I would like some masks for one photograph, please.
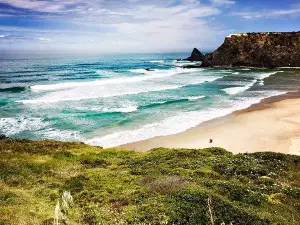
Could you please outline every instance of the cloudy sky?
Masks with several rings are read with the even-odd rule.
[[[291,31],[300,30],[300,0],[294,0],[157,0],[0,0],[0,51],[33,51],[92,52],[165,52],[188,51],[194,47],[207,51],[214,49],[221,44],[225,37],[231,33],[262,31]]]

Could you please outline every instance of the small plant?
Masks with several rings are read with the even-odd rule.
[[[54,212],[54,225],[59,225],[60,223],[60,219],[61,221],[62,215],[60,205],[60,203],[58,199]]]
[[[59,200],[58,199],[54,212],[54,225],[60,225],[63,220],[64,224],[67,219],[67,215],[69,214],[69,210],[72,208],[73,204],[73,198],[70,193],[71,192],[65,191],[64,191],[61,198],[61,205]]]
[[[212,201],[210,195],[207,201],[209,212],[211,225],[212,225],[216,224],[214,222],[213,212],[212,207]]]

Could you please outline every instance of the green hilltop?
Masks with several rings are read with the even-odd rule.
[[[0,225],[23,224],[38,225],[65,224],[181,224],[234,224],[252,225],[275,224],[300,224],[300,157],[268,152],[264,153],[242,154],[235,155],[221,148],[193,149],[171,149],[159,148],[145,153],[88,146],[82,143],[74,143],[51,141],[40,141],[18,140],[3,138],[0,142],[1,157],[0,162]]]

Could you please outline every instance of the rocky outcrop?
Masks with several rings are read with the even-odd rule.
[[[203,62],[201,67],[263,67],[267,68],[282,67],[300,67],[300,32],[272,32],[270,33],[253,33],[233,34],[225,38],[224,43],[216,50],[213,53],[205,55]]]
[[[154,71],[156,70],[149,68],[144,69],[147,71]]]
[[[200,64],[188,65],[183,65],[182,68],[187,69],[196,68],[200,68],[201,66],[201,62]]]
[[[196,48],[194,48],[192,52],[191,56],[184,60],[191,61],[203,61],[204,59],[204,55]]]

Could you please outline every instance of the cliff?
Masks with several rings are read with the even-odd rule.
[[[248,67],[265,67],[269,68],[280,67],[300,67],[300,32],[274,32],[270,33],[253,33],[233,34],[225,38],[224,43],[216,50],[212,54],[206,54],[201,67],[211,67],[216,66],[237,67],[241,66]]]

